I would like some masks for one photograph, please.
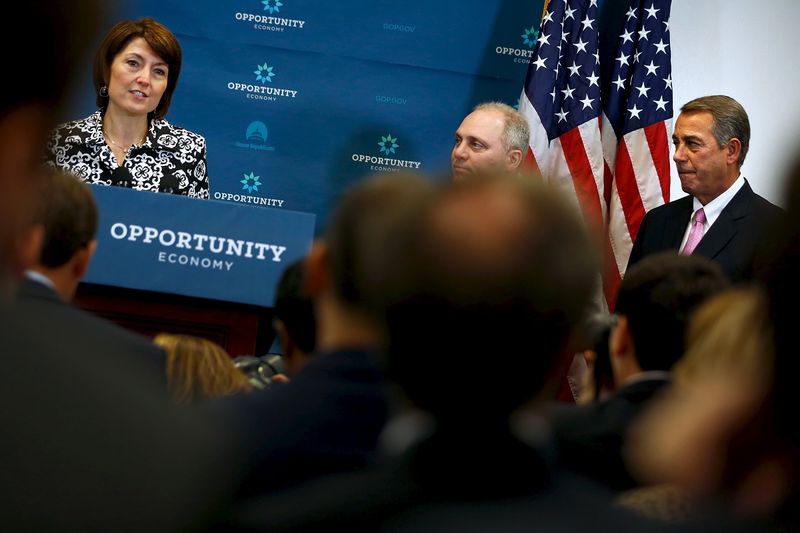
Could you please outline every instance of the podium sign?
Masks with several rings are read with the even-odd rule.
[[[308,253],[314,234],[315,215],[275,208],[233,204],[228,202],[195,199],[176,195],[145,192],[110,186],[92,186],[100,214],[97,248],[84,282],[272,307],[275,287],[285,267]]]

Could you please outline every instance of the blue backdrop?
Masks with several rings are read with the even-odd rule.
[[[516,106],[541,18],[542,0],[510,0],[494,2],[468,2],[452,0],[395,2],[356,0],[337,2],[313,0],[139,0],[127,2],[114,20],[151,16],[168,26],[178,36],[184,52],[183,69],[167,120],[206,136],[212,199],[251,203],[316,214],[316,233],[323,232],[328,213],[345,187],[374,171],[408,168],[439,175],[448,171],[454,130],[471,107],[484,100],[500,100]],[[87,86],[68,119],[81,118],[95,110],[87,67]]]

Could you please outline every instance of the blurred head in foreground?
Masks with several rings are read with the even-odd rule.
[[[554,368],[570,351],[569,342],[575,326],[583,319],[597,272],[596,257],[576,213],[557,193],[542,186],[508,176],[481,176],[448,185],[401,238],[413,244],[393,268],[403,271],[394,284],[385,306],[389,340],[389,366],[391,374],[417,406],[433,414],[441,425],[463,428],[475,423],[505,425],[511,412],[542,392]],[[497,374],[497,379],[484,375],[490,366]]]

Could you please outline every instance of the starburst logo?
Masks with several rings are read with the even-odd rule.
[[[534,26],[528,29],[529,28],[524,29],[524,34],[520,36],[523,38],[523,44],[527,45],[530,49],[534,46],[538,38],[538,31]]]
[[[397,138],[392,138],[391,133],[386,136],[381,136],[382,141],[377,144],[381,147],[380,152],[387,155],[392,154],[396,154],[395,149],[400,146],[396,143]]]
[[[239,182],[243,184],[242,190],[246,190],[250,193],[254,192],[258,192],[258,187],[263,184],[260,181],[260,176],[255,176],[253,172],[250,172],[250,174],[244,174],[244,178]]]
[[[257,75],[257,81],[262,82],[272,82],[272,77],[276,75],[273,71],[273,67],[269,66],[266,62],[262,65],[257,65],[257,70],[253,73]]]
[[[279,0],[262,0],[261,4],[264,4],[264,10],[269,12],[271,14],[280,12],[280,7],[283,6],[282,2]]]

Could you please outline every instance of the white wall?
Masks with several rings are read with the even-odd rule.
[[[740,102],[748,113],[751,124],[751,138],[750,149],[742,170],[756,192],[782,206],[785,168],[800,151],[800,62],[797,55],[800,50],[800,1],[794,0],[673,0],[670,27],[671,35],[675,118],[681,105],[698,96],[712,94],[727,94]],[[673,200],[683,195],[673,164],[671,195]]]

